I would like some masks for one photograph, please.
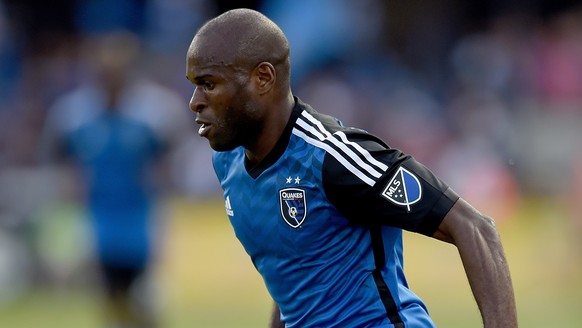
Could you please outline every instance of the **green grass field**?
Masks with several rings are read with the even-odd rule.
[[[262,282],[235,237],[225,215],[222,202],[218,201],[192,203],[178,200],[172,203],[170,216],[167,221],[155,277],[157,282],[156,302],[159,304],[163,328],[247,328],[266,327],[271,306],[271,302]],[[529,201],[523,205],[513,218],[497,223],[504,242],[515,286],[521,327],[581,327],[582,320],[582,237],[560,204]],[[421,236],[405,233],[405,264],[411,288],[424,298],[438,327],[457,328],[480,327],[480,319],[459,259],[454,247]],[[0,327],[5,328],[101,328],[99,302],[90,290],[70,290],[46,289],[35,291],[17,301],[0,307]]]

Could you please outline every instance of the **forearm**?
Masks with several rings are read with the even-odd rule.
[[[286,326],[280,320],[280,311],[278,305],[275,303],[274,302],[273,311],[271,317],[271,321],[269,327],[270,328],[283,328]]]
[[[463,236],[455,241],[457,245],[464,243],[465,245],[458,248],[472,291],[478,305],[486,328],[517,328],[517,319],[513,288],[506,258],[498,234],[491,220],[485,219],[480,223],[481,227],[475,228],[472,232]]]
[[[472,291],[480,310],[485,328],[517,328],[517,316],[513,289],[508,266],[504,252],[494,221],[480,213],[463,199],[459,199],[443,220],[438,230],[434,235],[435,238],[454,244],[458,248]]]

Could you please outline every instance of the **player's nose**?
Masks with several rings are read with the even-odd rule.
[[[200,112],[205,108],[207,107],[207,103],[201,88],[197,87],[196,87],[193,93],[189,103],[190,110],[194,112]]]

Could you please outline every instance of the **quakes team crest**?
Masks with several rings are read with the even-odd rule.
[[[305,192],[303,189],[295,188],[286,188],[279,191],[279,200],[280,204],[281,214],[283,218],[287,224],[294,228],[298,228],[302,224],[305,219],[306,215],[306,203]]]
[[[408,213],[411,209],[410,206],[416,203],[421,199],[422,193],[422,188],[419,179],[411,172],[401,166],[390,180],[381,195],[395,204],[403,206],[406,206]]]

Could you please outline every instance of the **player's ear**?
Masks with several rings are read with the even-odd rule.
[[[268,92],[272,90],[275,84],[276,78],[276,71],[274,67],[271,63],[267,62],[262,62],[257,65],[253,71],[253,80],[255,81],[257,90],[260,95],[266,94]]]

